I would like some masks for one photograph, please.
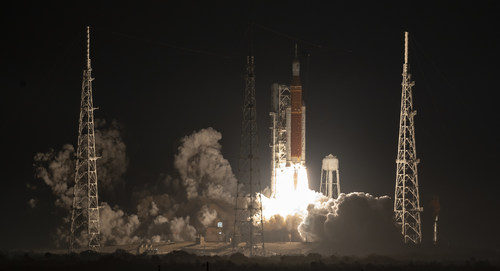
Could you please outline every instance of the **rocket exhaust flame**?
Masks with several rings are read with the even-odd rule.
[[[300,63],[297,53],[297,43],[295,46],[295,56],[292,63],[292,78],[290,86],[274,84],[272,88],[272,110],[270,114],[272,118],[272,153],[271,194],[269,198],[262,196],[263,217],[268,221],[278,215],[284,218],[290,216],[302,220],[307,214],[307,205],[317,202],[323,195],[309,189],[307,174],[307,170],[305,164],[305,108],[302,98],[302,87],[300,77]]]
[[[296,171],[294,171],[294,179],[293,177],[294,181],[294,190],[298,189],[297,188],[298,178],[298,172]]]
[[[307,214],[307,207],[312,204],[319,202],[323,195],[315,191],[309,189],[307,173],[306,167],[297,163],[283,169],[279,171],[276,177],[276,194],[269,197],[262,195],[262,200],[263,214],[265,221],[264,225],[275,216],[278,215],[284,218],[291,216],[299,218],[301,221]]]

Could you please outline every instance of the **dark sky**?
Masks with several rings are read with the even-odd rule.
[[[33,156],[50,148],[58,149],[65,143],[76,144],[82,73],[85,63],[85,26],[91,25],[91,53],[94,81],[94,104],[100,108],[95,117],[119,121],[130,161],[125,177],[127,188],[117,203],[133,212],[136,204],[129,200],[132,190],[157,181],[162,173],[173,174],[173,159],[181,138],[201,128],[212,127],[222,133],[222,153],[236,170],[239,147],[244,63],[248,48],[248,23],[255,22],[254,37],[261,174],[265,184],[269,178],[269,121],[270,86],[273,82],[290,83],[294,43],[298,42],[307,110],[307,162],[311,187],[318,189],[321,159],[331,153],[339,157],[342,192],[363,191],[377,196],[394,194],[395,168],[400,102],[404,31],[410,31],[410,67],[415,82],[414,94],[417,154],[420,159],[419,174],[424,242],[430,242],[432,223],[430,201],[436,194],[441,200],[440,232],[442,242],[449,246],[499,248],[498,226],[500,222],[499,178],[497,173],[499,146],[497,130],[499,118],[494,80],[498,75],[498,4],[494,1],[439,2],[401,1],[397,4],[344,1],[250,1],[165,1],[160,5],[127,2],[86,4],[48,3],[42,2],[36,4],[12,3],[2,8],[2,96],[0,100],[2,112],[3,185],[0,194],[2,217],[0,225],[0,248],[25,248],[42,247],[49,242],[57,219],[49,189],[40,191],[40,208],[32,210],[25,203],[33,196],[25,184],[33,181]]]

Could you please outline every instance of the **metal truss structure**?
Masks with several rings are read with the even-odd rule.
[[[100,246],[100,229],[99,212],[98,189],[98,183],[96,161],[98,157],[96,156],[94,126],[94,111],[92,93],[92,83],[93,79],[91,75],[90,46],[90,28],[87,26],[87,66],[83,73],[79,126],[78,143],[76,157],[75,182],[73,191],[74,195],[73,199],[70,234],[70,252],[83,247],[81,240],[86,240],[86,246],[91,250],[98,250]]]
[[[290,118],[290,114],[291,94],[289,86],[275,83],[271,87],[272,98],[271,96],[271,104],[272,108],[270,113],[271,121],[271,145],[270,143],[271,151],[271,196],[274,197],[276,192],[276,181],[279,170],[283,170],[287,165],[287,162],[291,160],[288,144],[289,138],[287,127],[291,126],[287,122]]]
[[[265,256],[264,236],[261,197],[261,185],[258,167],[258,143],[256,113],[254,58],[253,56],[247,56],[246,72],[245,77],[245,88],[243,110],[242,130],[238,173],[238,180],[235,204],[235,216],[233,238],[232,242],[233,248],[233,252],[241,252],[246,255],[251,256]]]
[[[403,70],[400,119],[397,156],[396,163],[397,167],[396,172],[396,178],[394,204],[394,209],[396,221],[401,227],[401,230],[405,243],[411,242],[417,244],[421,243],[422,238],[421,229],[421,221],[420,214],[424,209],[420,207],[419,200],[419,191],[417,165],[421,161],[416,157],[415,130],[414,118],[417,111],[413,109],[412,88],[415,83],[411,79],[411,75],[408,71],[409,67],[408,60],[408,32],[405,32],[405,56]]]

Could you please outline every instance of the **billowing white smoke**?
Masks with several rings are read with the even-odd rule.
[[[221,154],[220,133],[211,128],[201,130],[183,138],[174,162],[179,178],[168,175],[159,183],[155,185],[155,194],[149,189],[141,192],[137,205],[137,214],[127,214],[117,206],[112,207],[103,201],[100,211],[101,235],[104,244],[128,244],[141,241],[193,241],[197,234],[204,234],[207,227],[212,226],[218,221],[225,221],[226,225],[233,220],[234,194],[237,183],[229,163]],[[342,194],[336,200],[320,197],[309,205],[306,214],[294,214],[283,217],[277,214],[269,218],[265,225],[266,239],[274,236],[277,242],[290,239],[322,242],[329,252],[351,253],[384,252],[396,247],[400,243],[400,235],[393,221],[392,202],[388,196],[374,197],[368,194],[358,193]],[[46,153],[38,153],[34,159],[36,172],[35,176],[49,186],[56,197],[55,205],[68,213],[63,219],[66,224],[58,228],[59,243],[68,239],[68,225],[73,193],[72,188],[74,181],[74,147],[66,143],[60,151],[51,150]],[[126,147],[122,140],[116,122],[105,128],[105,121],[97,121],[102,128],[96,130],[96,144],[97,152],[101,157],[98,162],[99,189],[110,191],[121,179],[126,170],[127,160],[125,152]],[[28,200],[28,206],[35,208],[39,200],[35,198]],[[37,185],[27,184],[28,189],[35,190]],[[78,238],[82,245],[85,238]]]
[[[64,209],[70,209],[72,205],[75,163],[75,148],[70,144],[65,144],[60,151],[57,152],[51,148],[47,153],[37,153],[34,158],[35,177],[43,180],[45,184],[51,188],[53,194],[57,197],[55,205]],[[126,147],[122,140],[117,123],[114,121],[108,126],[104,120],[96,119],[96,127],[95,131],[96,145],[96,154],[101,157],[97,161],[99,184],[99,190],[112,190],[113,187],[122,180],[121,176],[125,173],[127,166]]]
[[[118,244],[128,244],[136,242],[140,240],[140,237],[136,236],[135,232],[138,228],[140,224],[139,220],[137,215],[128,215],[126,214],[116,206],[115,208],[111,208],[107,203],[103,203],[100,212],[101,239],[103,243]]]
[[[190,217],[188,216],[184,218],[180,217],[177,217],[172,220],[170,224],[170,229],[172,233],[174,242],[175,241],[194,241],[197,232],[195,228],[189,224]]]
[[[376,252],[379,253],[395,251],[401,242],[401,235],[395,225],[393,218],[393,210],[392,201],[388,196],[376,197],[366,193],[357,192],[346,194],[341,194],[338,199],[323,200],[314,204],[309,205],[307,215],[299,227],[300,234],[309,241],[317,241],[321,242],[331,251],[346,254],[356,253],[356,254]]]
[[[203,234],[207,226],[212,226],[217,220],[232,221],[233,204],[236,181],[229,163],[221,154],[220,133],[211,128],[201,130],[183,138],[174,162],[180,178],[174,178],[167,174],[162,183],[156,185],[157,188],[164,187],[165,194],[153,194],[150,190],[142,192],[137,205],[137,214],[128,215],[117,206],[111,207],[104,201],[100,214],[101,238],[104,244],[123,244],[144,241],[156,242],[169,240],[180,241],[193,241],[198,233]],[[51,150],[46,153],[40,153],[35,156],[36,177],[43,180],[50,188],[57,199],[55,204],[68,212],[64,220],[65,224],[58,228],[59,244],[68,240],[68,224],[72,202],[74,178],[74,147],[68,144],[58,152]],[[122,140],[116,123],[112,123],[109,127],[96,129],[96,150],[101,157],[97,164],[100,190],[109,191],[120,182],[121,176],[126,172],[127,160],[125,152],[126,147]],[[103,121],[96,121],[101,127],[107,123]],[[29,205],[34,206],[34,200],[30,200]],[[84,236],[78,239],[83,243]],[[33,185],[27,187],[33,189]]]
[[[37,153],[34,158],[34,165],[36,169],[35,177],[41,179],[51,188],[52,192],[57,198],[55,204],[55,206],[70,210],[72,203],[73,191],[72,186],[74,182],[74,174],[75,162],[73,158],[74,154],[74,147],[69,144],[65,144],[60,151],[56,153],[52,148],[46,153]]]
[[[112,209],[107,203],[103,202],[100,209],[100,236],[101,244],[129,244],[140,241],[142,239],[134,234],[140,225],[137,215],[128,215],[116,206]],[[69,240],[69,229],[68,227],[69,217],[67,217],[63,220],[67,223],[58,227],[57,232],[58,240],[56,240],[56,245],[61,246],[66,245]],[[79,246],[84,247],[87,245],[87,232],[82,230],[75,240]]]
[[[98,174],[99,182],[99,189],[102,189],[110,191],[119,184],[123,182],[122,176],[126,171],[128,164],[128,159],[126,155],[126,146],[121,137],[118,122],[112,121],[108,126],[105,120],[101,119],[96,119],[95,122],[96,130],[95,128],[96,148],[97,154],[101,156],[97,161],[97,165],[99,168]]]
[[[166,176],[162,184],[168,192],[164,194],[154,195],[147,191],[137,207],[139,217],[144,223],[147,232],[144,236],[154,236],[150,239],[157,241],[159,240],[190,241],[195,239],[197,233],[203,234],[208,226],[214,226],[216,220],[232,221],[234,197],[236,186],[236,181],[229,162],[222,157],[219,141],[222,137],[220,133],[211,128],[203,129],[181,139],[181,144],[175,157],[174,164],[180,179]]]
[[[228,202],[233,202],[233,195],[236,190],[236,180],[230,166],[229,162],[222,157],[219,141],[223,136],[212,128],[208,128],[181,139],[182,145],[179,149],[175,159],[174,165],[179,172],[181,178],[186,188],[187,198],[192,199],[201,196],[213,199],[222,199]]]
[[[161,215],[157,216],[154,220],[154,223],[155,225],[167,223],[168,222],[168,218],[165,217]]]
[[[203,226],[207,227],[213,224],[213,223],[217,217],[217,211],[208,208],[207,205],[203,205],[203,206],[199,212],[198,217],[198,219]]]
[[[75,148],[69,144],[64,144],[61,150],[57,151],[51,149],[46,153],[37,153],[34,158],[35,177],[42,180],[47,185],[51,188],[52,194],[56,197],[55,206],[59,207],[66,210],[66,216],[63,217],[63,224],[57,230],[58,244],[69,240],[69,228],[68,224],[70,220],[73,195],[74,175],[75,166],[76,162],[75,157]],[[100,191],[109,191],[122,180],[122,176],[126,171],[128,160],[126,156],[126,147],[122,140],[117,124],[114,120],[111,124],[107,125],[105,121],[96,119],[96,128],[95,132],[96,142],[96,154],[101,157],[97,161],[97,168]],[[112,208],[104,202],[100,210],[101,236],[102,239],[111,243],[123,243],[138,238],[131,234],[138,226],[139,222],[134,215],[129,216],[117,207]],[[36,206],[36,201],[30,199],[28,203],[32,207]],[[28,188],[34,190],[37,185],[27,184]],[[84,238],[80,237],[76,242],[83,242]]]
[[[308,241],[299,234],[298,227],[302,223],[303,219],[302,214],[296,214],[288,215],[284,216],[279,214],[275,214],[264,221],[264,233],[266,241],[273,242],[296,241]]]

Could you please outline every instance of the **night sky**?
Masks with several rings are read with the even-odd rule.
[[[311,188],[318,189],[322,158],[331,153],[339,157],[342,192],[362,191],[377,196],[394,194],[397,142],[399,119],[404,31],[410,31],[410,71],[415,81],[414,93],[417,156],[421,159],[419,170],[421,204],[424,208],[422,223],[424,243],[431,243],[432,214],[430,200],[438,195],[441,203],[440,240],[445,246],[473,248],[483,247],[499,249],[500,204],[498,168],[500,145],[496,131],[500,120],[496,97],[498,85],[493,83],[498,74],[498,4],[493,1],[436,2],[408,1],[392,4],[373,1],[369,4],[346,1],[299,1],[295,2],[255,1],[193,1],[165,2],[161,5],[126,2],[85,4],[49,3],[42,2],[36,4],[16,3],[2,7],[3,40],[1,85],[3,173],[0,201],[2,216],[0,227],[0,248],[28,249],[49,247],[60,215],[53,207],[54,198],[41,181],[34,178],[33,159],[35,154],[53,148],[57,150],[64,144],[76,144],[82,74],[85,63],[85,27],[91,25],[91,54],[93,73],[94,104],[99,107],[94,117],[119,123],[130,163],[124,178],[126,185],[113,198],[99,198],[133,212],[136,204],[132,199],[133,191],[152,185],[165,174],[173,174],[173,160],[181,138],[203,128],[212,127],[222,133],[222,153],[236,172],[240,137],[244,84],[243,75],[249,40],[249,23],[253,23],[261,175],[264,184],[269,183],[270,87],[273,82],[290,84],[294,42],[298,43],[307,116],[307,163]],[[31,209],[26,202],[35,196],[40,200],[38,208]],[[36,192],[26,188],[27,183],[41,186]]]

